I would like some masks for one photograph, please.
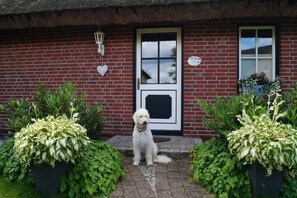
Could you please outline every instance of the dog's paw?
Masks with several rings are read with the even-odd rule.
[[[139,166],[139,162],[133,162],[134,167],[135,166]]]
[[[147,166],[153,166],[153,162],[149,162],[148,164],[147,162]]]

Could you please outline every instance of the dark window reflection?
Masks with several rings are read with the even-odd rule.
[[[148,34],[143,34],[142,37],[141,51],[142,59],[142,73],[141,71],[142,78],[141,82],[145,84],[146,83],[151,83],[170,84],[176,83],[176,33],[150,33]]]

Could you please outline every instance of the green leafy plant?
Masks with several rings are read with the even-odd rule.
[[[4,112],[8,115],[9,119],[7,123],[6,122],[6,127],[10,129],[14,130],[9,132],[13,135],[15,131],[19,131],[22,128],[33,121],[30,119],[36,117],[34,113],[33,107],[31,103],[28,99],[11,99],[6,106],[4,105],[0,105],[0,110]]]
[[[283,109],[287,111],[287,114],[286,114],[284,119],[282,120],[286,123],[287,123],[291,124],[294,128],[297,128],[297,82],[295,82],[294,85],[293,89],[290,90],[290,91],[283,93],[283,98],[285,101],[283,104]]]
[[[246,111],[249,115],[253,113],[261,114],[266,111],[266,108],[258,108],[257,112],[253,112],[254,106],[264,106],[267,102],[268,98],[258,95],[237,95],[239,96],[223,97],[216,97],[213,102],[208,102],[204,100],[197,99],[197,103],[206,114],[211,117],[202,118],[202,122],[209,128],[215,131],[222,139],[226,139],[226,135],[232,131],[240,128],[241,124],[236,117],[237,115],[241,114],[244,104],[249,101],[252,96],[254,98],[253,102],[250,106],[246,107]]]
[[[85,94],[77,94],[75,90],[75,86],[71,83],[65,83],[54,90],[49,90],[44,84],[40,84],[37,89],[33,94],[32,99],[13,99],[9,101],[7,105],[0,105],[0,110],[4,112],[8,115],[8,120],[7,125],[12,135],[16,132],[20,131],[24,127],[32,123],[32,118],[36,119],[45,117],[49,115],[53,116],[58,117],[65,114],[69,119],[74,110],[75,113],[80,113],[77,122],[86,128],[88,136],[94,139],[101,139],[101,132],[106,122],[105,117],[101,114],[102,106],[98,104],[94,104],[92,108],[85,101]]]
[[[286,198],[288,198],[297,197],[297,166],[293,167],[287,171],[286,170],[285,177],[281,190],[281,197]]]
[[[106,122],[106,118],[101,115],[102,107],[101,105],[95,105],[95,106],[91,108],[86,104],[88,103],[83,102],[82,104],[81,102],[78,108],[79,118],[77,122],[83,126],[87,129],[87,133],[90,138],[96,140],[101,139],[101,132],[103,129]]]
[[[242,106],[242,96],[234,96],[232,97],[216,97],[213,103],[209,102],[199,99],[197,99],[197,102],[205,113],[209,116],[211,116],[211,119],[203,118],[202,121],[207,127],[215,131],[221,138],[225,138],[226,135],[231,131],[239,128],[240,124],[237,120],[235,116],[239,114],[241,112]]]
[[[2,146],[0,146],[0,177],[6,179],[7,181],[14,182],[23,182],[29,184],[33,184],[33,181],[32,177],[31,172],[28,166],[26,165],[21,164],[15,157],[13,153],[14,140],[13,139],[9,139],[5,141],[4,142]]]
[[[80,157],[82,157],[86,146],[89,142],[89,140],[86,134],[86,129],[80,125],[76,123],[76,115],[75,113],[71,119],[70,119],[63,115],[59,117],[49,116],[41,119],[37,119],[34,123],[29,125],[26,127],[21,129],[21,131],[15,134],[14,153],[15,157],[21,161],[24,165],[30,165],[31,163],[38,164],[47,163],[54,167],[56,161],[63,161],[75,163],[75,160]]]
[[[84,156],[81,161],[74,165],[68,170],[67,175],[62,178],[61,184],[60,188],[62,192],[68,192],[69,197],[83,197],[86,195],[104,197],[108,196],[115,188],[116,182],[121,178],[125,176],[125,174],[122,168],[122,162],[120,153],[110,145],[104,142],[98,142],[92,141],[88,146]]]
[[[265,113],[258,115],[257,110],[264,108],[260,106],[255,106],[254,112],[250,115],[246,112],[246,108],[253,102],[253,96],[250,102],[246,103],[242,111],[242,114],[237,116],[242,126],[241,128],[233,131],[226,136],[229,143],[228,146],[231,152],[235,154],[244,164],[251,164],[257,161],[267,170],[267,174],[270,175],[273,169],[282,170],[286,167],[291,167],[297,164],[297,130],[292,127],[291,125],[280,122],[280,118],[284,117],[287,112],[279,111],[284,102],[281,98],[280,94],[276,93],[272,102],[268,100]]]
[[[247,198],[252,197],[250,181],[246,169],[239,163],[237,158],[228,151],[227,143],[217,139],[212,139],[207,141],[202,144],[195,145],[191,151],[191,156],[193,156],[193,160],[191,162],[191,167],[190,167],[193,172],[193,181],[201,184],[205,186],[210,192],[215,194],[220,197],[245,197]]]

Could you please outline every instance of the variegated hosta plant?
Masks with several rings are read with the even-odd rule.
[[[273,169],[282,170],[286,167],[291,167],[297,164],[297,130],[292,127],[291,125],[282,123],[279,119],[285,116],[286,112],[280,112],[280,108],[284,101],[281,99],[281,94],[276,93],[272,102],[270,100],[271,96],[269,96],[266,113],[263,113],[257,116],[257,111],[263,107],[257,106],[254,110],[247,113],[247,107],[252,106],[253,98],[244,107],[241,115],[238,115],[238,119],[242,126],[241,128],[232,132],[227,136],[228,146],[231,152],[237,155],[238,158],[243,161],[244,164],[251,164],[257,161],[267,170],[267,175],[271,175]]]
[[[37,119],[34,123],[27,126],[21,129],[21,131],[15,134],[15,142],[13,150],[16,157],[22,163],[26,165],[35,164],[42,164],[44,163],[49,164],[54,167],[56,161],[62,161],[75,163],[75,159],[82,157],[85,149],[89,141],[86,133],[86,129],[80,125],[76,123],[76,115],[69,119],[66,115],[64,115],[56,118],[52,116],[48,116],[42,119]]]

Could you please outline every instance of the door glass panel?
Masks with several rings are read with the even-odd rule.
[[[258,30],[258,37],[257,41],[258,45],[258,53],[259,57],[272,57],[272,30],[270,29],[262,29]]]
[[[154,58],[158,57],[158,42],[156,41],[145,41],[143,42],[142,43],[142,58]]]
[[[270,59],[260,59],[258,63],[259,68],[259,72],[264,72],[269,79],[272,80],[272,60]]]
[[[176,41],[177,33],[149,33],[147,34],[143,34],[141,38],[141,59],[142,67],[141,78],[142,76],[141,82],[145,84],[147,83],[164,84],[176,84],[176,52],[177,39]]]
[[[167,84],[172,84],[176,83],[176,63],[175,59],[164,59],[160,60],[160,83]]]
[[[242,30],[241,33],[241,42],[240,40],[241,48],[241,56],[244,57],[255,57],[256,53],[255,49],[256,45],[255,39],[256,35],[256,31],[254,30]]]
[[[176,41],[160,41],[160,57],[164,57],[166,58],[171,57],[175,57],[176,55]]]
[[[141,83],[145,84],[152,83],[157,83],[158,81],[158,64],[157,60],[143,60],[142,62],[141,79]]]
[[[244,59],[246,60],[242,60],[241,74],[241,78],[243,78],[251,75],[252,74],[256,73],[256,61],[252,59]]]

